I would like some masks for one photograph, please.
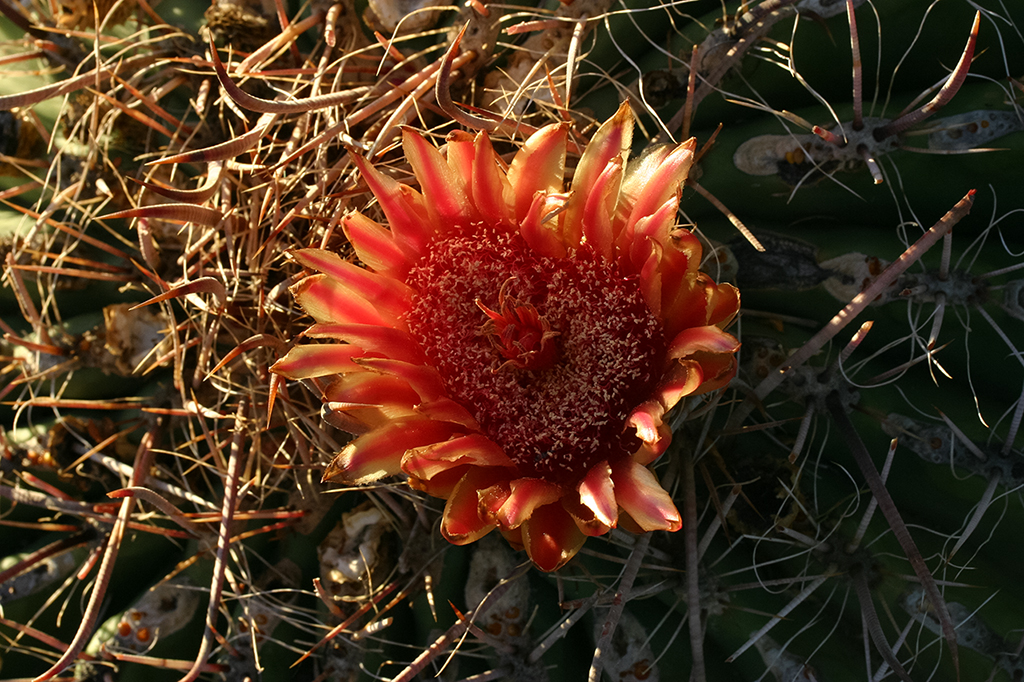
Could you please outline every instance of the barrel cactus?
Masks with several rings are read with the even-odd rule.
[[[1019,680],[1023,674],[1019,541],[1024,371],[1019,179],[1024,11],[1012,2],[818,0],[542,3],[330,2],[14,2],[4,0],[0,91],[3,373],[0,478],[0,671],[5,679],[612,680]]]

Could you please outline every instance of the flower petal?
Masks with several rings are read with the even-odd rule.
[[[578,486],[578,490],[581,503],[593,512],[595,518],[609,528],[616,526],[618,514],[618,505],[615,498],[614,484],[611,477],[612,470],[607,461],[602,461],[591,468]]]
[[[560,504],[551,504],[536,509],[528,520],[521,526],[523,543],[530,558],[537,567],[544,571],[553,571],[561,567],[571,559],[581,548],[587,536],[582,533],[573,519]]]
[[[362,348],[349,344],[305,344],[293,347],[271,367],[271,371],[289,379],[298,380],[362,370],[361,366],[354,362],[352,358],[362,356],[365,352]]]
[[[434,233],[435,224],[423,218],[427,213],[422,196],[411,188],[378,171],[375,166],[357,154],[351,154],[352,158],[387,217],[389,226],[394,237],[394,244],[414,263],[425,253],[427,245]]]
[[[611,160],[586,193],[586,199],[581,218],[582,239],[607,261],[612,262],[615,256],[616,228],[621,228],[621,224],[613,219],[623,170],[623,162],[619,157]],[[576,217],[566,217],[566,224],[570,224]],[[570,239],[567,235],[566,240],[570,244]],[[574,190],[573,199],[577,196]]]
[[[623,101],[614,115],[602,124],[592,137],[578,163],[573,178],[572,189],[576,191],[587,192],[598,176],[603,173],[611,161],[620,161],[629,153],[632,143],[634,116],[628,101]]]
[[[631,208],[626,223],[626,230],[630,230],[641,218],[654,214],[667,200],[678,192],[681,185],[685,180],[693,161],[695,141],[692,137],[664,156],[657,150],[641,160],[640,164],[627,175],[623,182],[622,191],[628,198],[627,203]]]
[[[537,192],[526,216],[522,218],[520,225],[520,232],[528,245],[535,251],[546,256],[557,258],[566,257],[566,248],[557,230],[557,221],[547,219],[548,215],[561,209],[565,203],[565,196],[560,194],[548,194]]]
[[[414,410],[423,416],[439,421],[446,421],[462,425],[471,430],[479,430],[480,426],[476,419],[462,405],[451,399],[442,397],[435,400],[419,403]]]
[[[301,307],[319,323],[350,323],[383,326],[405,326],[401,321],[385,318],[377,308],[361,296],[353,293],[343,282],[322,274],[316,274],[305,278],[291,287],[292,294]]]
[[[513,463],[496,443],[481,434],[471,434],[457,437],[451,440],[409,450],[403,455],[401,467],[403,471],[410,476],[423,480],[429,480],[440,473],[456,466],[467,464],[486,467],[514,467]]]
[[[609,532],[612,527],[599,520],[594,514],[593,510],[583,504],[572,495],[562,496],[560,502],[564,509],[573,519],[577,525],[578,529],[585,535],[589,537],[594,537],[603,535]]]
[[[468,224],[472,219],[469,202],[461,182],[436,147],[429,143],[416,131],[408,127],[403,129],[403,150],[420,184],[423,195],[430,199],[423,202],[432,222],[437,226],[452,226]]]
[[[392,233],[381,225],[359,213],[352,213],[345,216],[342,220],[343,231],[359,259],[372,269],[397,279],[404,280],[414,260],[399,248]]]
[[[354,434],[362,434],[391,420],[411,417],[416,414],[415,406],[420,402],[419,396],[403,381],[396,377],[358,370],[340,376],[324,390],[324,407],[321,412],[322,418],[338,428]]]
[[[654,461],[666,450],[672,439],[671,429],[663,421],[664,414],[669,407],[660,400],[649,400],[636,407],[627,419],[627,424],[635,428],[637,436],[643,444],[632,457],[638,464],[647,465]]]
[[[695,327],[681,331],[671,342],[666,354],[668,358],[677,358],[688,357],[698,352],[721,353],[733,354],[739,349],[740,343],[735,337],[716,326],[710,325]]]
[[[497,515],[503,504],[507,501],[511,494],[511,487],[510,480],[506,477],[489,486],[477,490],[477,499],[478,503],[477,510],[478,514],[481,519],[494,524],[499,528],[504,527],[498,522]]]
[[[321,419],[326,423],[340,430],[356,436],[362,435],[378,427],[394,418],[392,415],[383,415],[380,410],[373,408],[359,408],[358,410],[349,404],[341,403],[326,403],[320,408]],[[335,409],[339,404],[352,409],[343,410]],[[411,411],[402,416],[410,416]]]
[[[600,126],[587,145],[574,172],[572,184],[572,196],[563,223],[563,233],[567,243],[578,243],[581,237],[587,234],[588,216],[592,224],[596,217],[611,225],[618,199],[622,168],[631,146],[634,116],[628,102],[624,101],[614,115]],[[612,165],[620,170],[616,175],[609,174],[609,169]],[[588,235],[588,242],[593,243],[593,237]],[[594,248],[603,255],[603,248]],[[593,213],[599,207],[602,213]],[[604,182],[599,181],[604,176]]]
[[[514,214],[517,222],[522,221],[526,216],[533,202],[536,193],[552,194],[562,192],[564,181],[567,129],[564,124],[551,124],[540,129],[530,137],[512,160],[507,176],[513,194],[511,204],[514,208]]]
[[[401,473],[401,461],[405,452],[411,449],[448,440],[457,427],[451,423],[422,419],[408,419],[391,421],[353,440],[330,462],[322,479],[351,484],[363,484]]]
[[[521,526],[534,512],[538,507],[556,502],[565,492],[562,487],[544,480],[536,478],[521,478],[511,480],[509,484],[509,494],[498,509],[493,514],[493,519],[501,528],[512,529]]]
[[[522,550],[525,548],[522,534],[522,527],[509,530],[502,529],[498,529],[501,534],[514,550]]]
[[[411,488],[424,492],[429,495],[438,498],[447,500],[452,496],[457,485],[467,473],[476,468],[471,465],[458,465],[447,470],[440,472],[429,480],[424,480],[413,477],[408,478],[408,483]]]
[[[707,325],[707,293],[701,284],[698,269],[702,255],[702,248],[698,238],[687,229],[672,230],[664,244],[661,267],[662,277],[662,316],[666,323],[666,334],[670,338],[684,328]]]
[[[659,283],[658,288],[659,293],[656,301],[648,301],[656,315],[663,315],[662,307],[661,280],[666,272],[672,272],[665,262],[665,253],[672,247],[667,244],[671,228],[675,221],[678,207],[678,200],[674,195],[653,213],[640,219],[630,230],[631,247],[628,251],[632,262],[633,271],[638,272],[645,281],[656,277]],[[652,249],[657,253],[657,259],[653,265],[657,270],[655,275],[648,255]],[[626,248],[621,251],[627,252]]]
[[[471,468],[455,487],[447,501],[443,515],[440,529],[443,537],[453,544],[462,545],[476,541],[495,528],[495,524],[488,520],[482,519],[479,513],[478,491],[486,489],[508,475],[506,471],[484,468]]]
[[[704,374],[700,363],[688,358],[680,358],[669,367],[663,376],[656,389],[656,393],[659,402],[667,408],[675,406],[682,398],[696,393],[704,380]]]
[[[423,402],[428,402],[448,397],[445,391],[443,381],[439,373],[433,367],[386,358],[358,358],[358,365],[367,370],[400,377],[408,383],[417,393]]]
[[[479,133],[474,140],[475,155],[473,165],[473,174],[470,179],[472,198],[480,214],[487,217],[494,225],[511,224],[515,219],[514,203],[510,204],[512,195],[512,189],[504,171],[498,167],[498,161],[489,138],[483,133]]]
[[[666,408],[672,408],[682,397],[710,392],[726,385],[736,373],[736,361],[735,354],[740,345],[736,338],[717,327],[709,326],[686,328],[674,338],[667,352],[667,359],[670,365],[656,391]]]
[[[474,175],[475,143],[475,136],[463,130],[453,130],[446,135],[445,152],[445,158],[452,172],[451,177],[463,187],[463,192],[468,196],[468,184]]]
[[[638,273],[641,288],[641,292],[647,305],[653,314],[659,317],[663,317],[661,308],[662,292],[662,275],[660,267],[663,249],[657,241],[649,238],[643,238],[632,241],[620,259],[620,266],[624,265],[624,270]]]
[[[344,260],[335,253],[320,249],[309,248],[288,252],[289,256],[302,266],[319,271],[340,282],[355,295],[365,299],[378,308],[383,316],[389,319],[395,319],[408,312],[415,292],[402,282],[391,277],[382,276]]]
[[[663,245],[669,240],[678,210],[679,200],[678,195],[674,194],[649,214],[641,217],[634,225],[633,239],[647,236]]]
[[[393,421],[403,419],[416,418],[420,416],[413,408],[399,404],[391,404],[380,406],[361,405],[341,402],[325,402],[321,408],[321,419],[338,429],[357,436],[361,435]]]
[[[616,499],[624,511],[645,531],[663,530],[675,532],[682,527],[681,517],[669,495],[660,485],[656,476],[644,466],[627,457],[616,461],[612,466],[612,477],[615,487]]]
[[[418,343],[408,332],[383,326],[370,324],[341,324],[319,323],[313,325],[305,332],[306,336],[313,338],[336,338],[360,346],[369,352],[378,353],[393,359],[414,363],[422,363],[425,359]]]
[[[716,284],[707,278],[706,286],[707,296],[707,323],[724,328],[728,326],[738,313],[740,308],[740,296],[739,291],[729,283]]]
[[[646,466],[657,460],[665,451],[671,443],[672,437],[671,430],[667,424],[664,424],[658,428],[661,433],[661,439],[652,443],[642,442],[639,448],[632,455],[632,459],[639,464]]]

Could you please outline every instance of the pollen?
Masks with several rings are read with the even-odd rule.
[[[490,231],[449,238],[433,246],[427,259],[410,273],[407,282],[420,292],[406,321],[432,364],[440,372],[450,396],[468,408],[488,436],[504,449],[523,475],[541,477],[568,485],[575,483],[597,462],[634,452],[640,442],[622,428],[630,411],[650,393],[664,359],[665,345],[660,323],[645,303],[636,277],[622,276],[613,265],[582,248],[562,259],[535,254],[518,235]]]

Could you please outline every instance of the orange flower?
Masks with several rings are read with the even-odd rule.
[[[294,285],[294,297],[316,322],[305,335],[330,342],[296,346],[272,368],[287,379],[332,376],[323,397],[331,422],[358,436],[331,462],[323,478],[359,485],[403,473],[413,487],[447,500],[440,531],[452,543],[465,545],[497,528],[513,545],[524,547],[535,565],[550,572],[575,555],[588,535],[600,535],[619,525],[635,531],[679,530],[681,515],[648,466],[664,452],[672,437],[663,417],[683,397],[722,388],[735,373],[736,339],[722,330],[739,310],[738,291],[699,272],[701,245],[689,231],[675,228],[679,190],[692,162],[694,142],[654,150],[627,168],[633,118],[625,104],[597,132],[577,165],[570,191],[564,192],[567,128],[552,124],[533,134],[506,169],[485,135],[451,134],[442,152],[411,130],[404,131],[404,150],[421,190],[394,181],[360,157],[354,160],[385,213],[390,230],[357,212],[346,216],[343,227],[364,269],[324,250],[306,249],[291,254],[301,264],[317,272]]]

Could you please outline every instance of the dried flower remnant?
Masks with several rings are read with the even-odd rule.
[[[739,308],[738,290],[698,271],[702,246],[688,230],[674,228],[680,187],[692,162],[694,141],[659,149],[626,169],[634,117],[626,104],[597,131],[578,163],[570,191],[564,191],[567,127],[557,124],[544,127],[528,139],[505,169],[486,135],[450,134],[443,153],[410,129],[404,133],[404,151],[423,192],[396,182],[359,157],[355,161],[387,218],[390,230],[357,212],[346,217],[343,228],[365,269],[324,250],[306,249],[292,254],[300,264],[317,271],[294,286],[296,300],[316,321],[305,336],[331,342],[296,345],[273,369],[286,378],[333,377],[324,392],[325,414],[331,423],[359,436],[331,462],[323,478],[357,485],[404,473],[412,486],[447,501],[440,530],[455,545],[473,542],[496,528],[544,571],[559,568],[577,552],[588,535],[601,535],[617,525],[634,531],[679,530],[682,520],[670,497],[647,467],[664,452],[672,436],[663,418],[683,397],[719,389],[735,374],[736,339],[723,331]]]
[[[68,29],[74,28],[83,29],[91,29],[99,23],[103,23],[107,26],[116,26],[125,22],[136,9],[136,0],[122,0],[118,3],[114,0],[65,0],[56,5],[58,16],[58,23],[61,28]]]

